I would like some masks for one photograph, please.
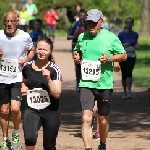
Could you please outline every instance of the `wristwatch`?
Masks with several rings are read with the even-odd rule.
[[[110,56],[108,56],[107,59],[108,62],[112,61],[111,60]]]

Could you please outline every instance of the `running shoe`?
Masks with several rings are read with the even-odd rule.
[[[132,97],[131,92],[127,92],[127,97],[128,99],[132,99]]]
[[[10,150],[11,148],[11,142],[9,140],[5,140],[1,143],[0,148],[0,150]]]
[[[122,96],[122,99],[127,99],[127,92],[124,92]]]
[[[93,134],[93,139],[97,139],[96,140],[100,139],[100,136],[99,132],[96,132],[94,136]]]
[[[106,150],[106,145],[104,146],[99,145],[98,148],[98,150]]]
[[[12,147],[11,145],[12,150],[18,150],[22,147],[21,146],[19,142],[19,134],[12,134]]]

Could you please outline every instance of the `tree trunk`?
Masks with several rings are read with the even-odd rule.
[[[150,33],[150,29],[149,25],[150,21],[149,14],[150,16],[150,0],[141,0],[142,4],[142,15],[141,22],[140,31],[140,35],[149,35]]]

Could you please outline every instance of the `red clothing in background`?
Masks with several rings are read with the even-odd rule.
[[[47,22],[48,25],[51,25],[56,26],[56,19],[54,18],[58,17],[58,16],[57,12],[54,12],[53,14],[49,11],[45,13],[44,18]]]

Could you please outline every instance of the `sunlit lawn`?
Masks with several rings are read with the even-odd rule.
[[[139,50],[138,49],[136,53],[137,55],[137,59],[135,67],[133,73],[134,84],[140,86],[144,87],[148,89],[150,89],[150,43],[146,45],[146,42],[144,45],[140,45],[140,49]]]

